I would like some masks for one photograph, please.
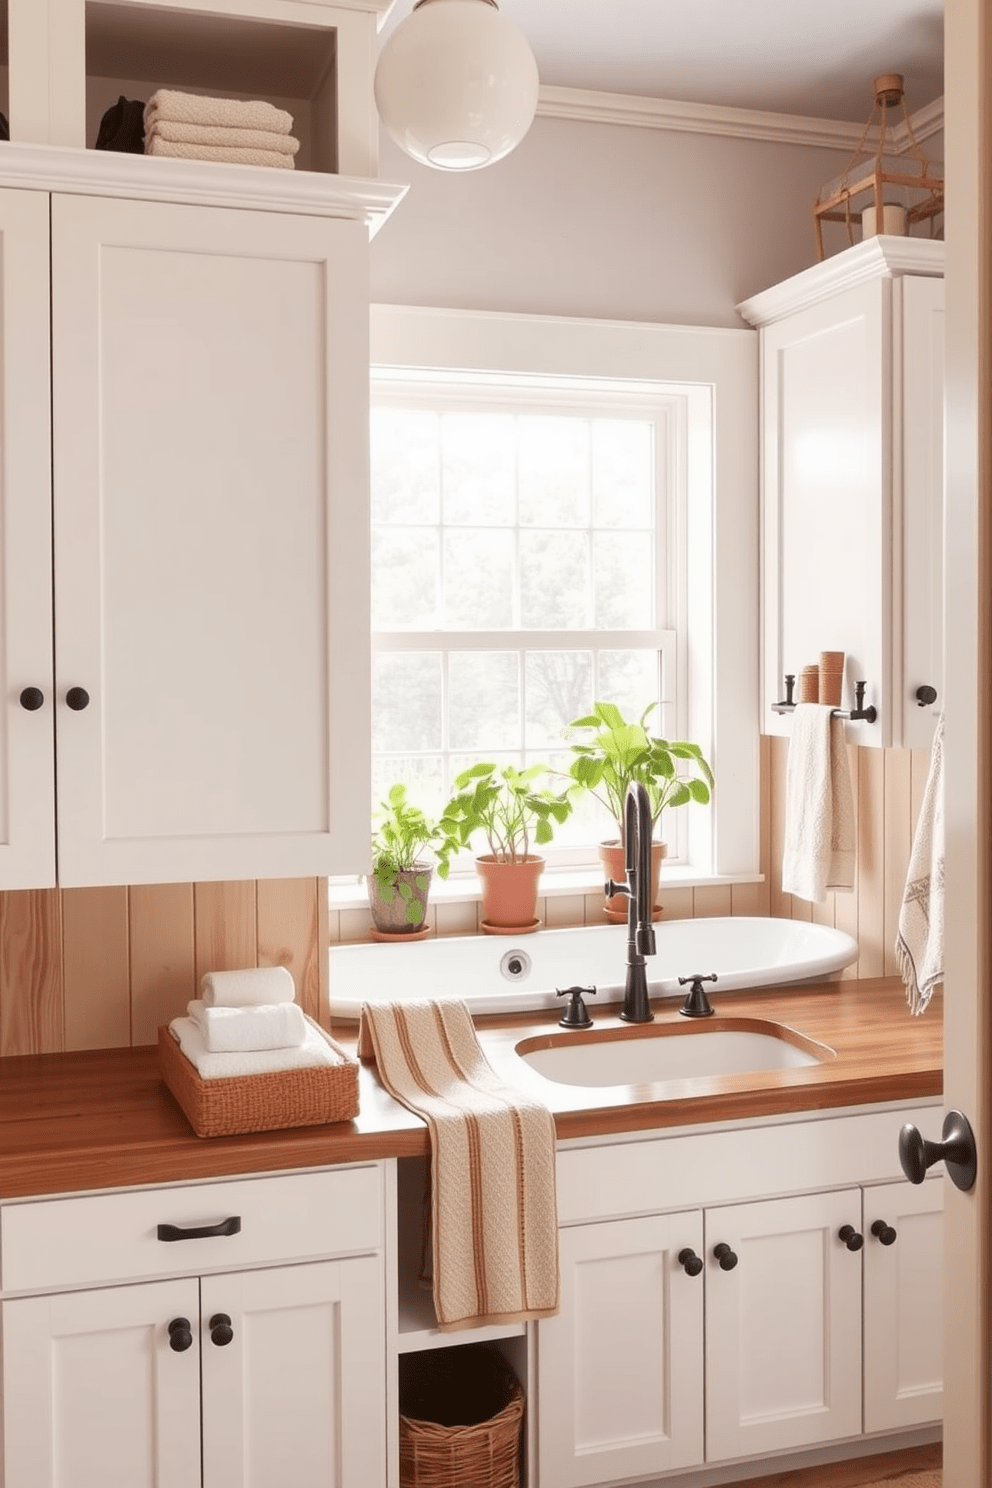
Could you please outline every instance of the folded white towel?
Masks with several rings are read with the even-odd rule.
[[[204,125],[164,119],[156,114],[155,120],[146,126],[145,137],[146,147],[149,137],[156,137],[170,142],[243,149],[268,150],[295,156],[300,148],[300,141],[292,135],[269,130],[213,125]]]
[[[272,150],[256,149],[241,149],[218,146],[181,143],[162,139],[155,135],[145,141],[145,156],[201,160],[268,167],[293,170],[296,163],[291,155]]]
[[[849,768],[842,719],[832,717],[830,706],[800,703],[795,710],[787,764],[785,834],[781,889],[816,903],[824,900],[828,889],[853,889],[855,866],[855,821]]]
[[[303,1011],[296,1002],[258,1005],[249,1007],[206,1006],[202,1000],[189,1001],[187,1012],[202,1034],[207,1050],[214,1053],[264,1050],[299,1047],[304,1043],[307,1030]]]
[[[934,735],[930,765],[911,850],[895,945],[895,951],[911,1012],[919,1016],[927,1009],[935,989],[944,979],[944,823],[943,800],[943,742],[944,720],[942,714],[938,719]]]
[[[212,125],[264,130],[288,135],[293,127],[293,115],[264,101],[245,101],[188,93],[160,88],[145,102],[144,119],[146,131],[155,123],[156,118],[202,125]]]
[[[318,1025],[309,1019],[305,1019],[307,1030],[305,1042],[296,1048],[219,1053],[207,1051],[202,1034],[191,1017],[179,1017],[169,1023],[170,1032],[180,1045],[183,1053],[195,1066],[203,1079],[227,1078],[305,1068],[339,1065],[347,1062],[347,1057]]]
[[[200,996],[205,1006],[243,1007],[295,1002],[295,986],[291,973],[283,966],[211,972],[204,974],[201,979]]]

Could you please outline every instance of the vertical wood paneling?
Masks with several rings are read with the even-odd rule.
[[[856,854],[853,889],[848,892],[834,892],[834,927],[843,930],[857,940],[859,933],[859,915],[858,910],[862,863],[859,844]],[[856,828],[859,818],[860,784],[858,762],[859,750],[849,744],[847,751]],[[842,972],[843,978],[854,978],[861,975],[860,960]]]
[[[195,884],[194,889],[194,927],[195,977],[197,987],[203,974],[210,971],[248,968],[257,965],[257,936],[256,885],[254,881],[220,881]]]
[[[13,891],[0,895],[0,1055],[60,1052],[64,1045],[61,944],[61,901],[58,889]]]
[[[158,1027],[183,1013],[189,1000],[196,995],[194,943],[193,885],[188,884],[131,886],[129,892],[130,968],[132,1023],[132,1043],[137,1046],[156,1042]]]
[[[869,748],[858,750],[859,792],[857,826],[859,870],[858,877],[858,939],[861,950],[859,961],[859,975],[863,978],[884,975],[884,847],[884,782],[885,756],[883,751]]]
[[[912,795],[911,788],[912,762],[910,751],[892,749],[885,753],[884,803],[883,946],[885,975],[899,975],[899,969],[894,950],[912,838]]]
[[[62,890],[62,945],[64,1025],[64,1046],[66,1050],[125,1047],[131,1043],[131,1019],[128,932],[128,900],[126,887],[115,886]]]
[[[284,966],[292,974],[296,988],[296,999],[307,1015],[318,1020],[320,1015],[320,960],[322,956],[318,941],[318,902],[321,880],[314,878],[258,881],[257,889],[257,964],[261,966]],[[326,886],[323,895],[326,904]]]
[[[732,905],[731,889],[729,885],[715,885],[717,886],[695,887],[693,891],[693,917],[698,918],[727,916],[731,913]]]

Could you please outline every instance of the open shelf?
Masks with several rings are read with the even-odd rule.
[[[522,1322],[455,1332],[442,1332],[438,1326],[431,1291],[419,1283],[422,1228],[422,1201],[426,1172],[425,1159],[409,1158],[398,1162],[398,1352],[404,1353],[474,1342],[485,1342],[526,1336],[526,1324]]]
[[[301,141],[294,168],[332,173],[338,171],[337,88],[337,27],[326,25],[282,24],[274,20],[206,14],[194,10],[114,3],[110,0],[86,0],[86,146],[93,147],[103,113],[122,95],[145,103],[161,87],[236,99],[262,99],[288,111],[294,117],[293,135]]]

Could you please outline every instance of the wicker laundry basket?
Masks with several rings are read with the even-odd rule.
[[[519,1488],[524,1393],[512,1369],[496,1350],[480,1343],[402,1355],[400,1361],[400,1488]]]

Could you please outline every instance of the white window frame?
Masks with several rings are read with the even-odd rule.
[[[682,812],[684,864],[675,881],[696,882],[752,880],[759,868],[758,569],[757,339],[755,331],[572,320],[547,317],[376,305],[371,310],[371,364],[376,381],[500,380],[515,386],[556,380],[593,389],[619,382],[649,394],[676,391],[707,413],[704,420],[689,419],[684,451],[687,498],[671,550],[684,558],[669,590],[668,620],[685,646],[677,667],[677,717],[684,722],[684,735],[700,742],[713,764],[717,782],[712,809]],[[519,645],[519,633],[508,633],[506,643]]]

